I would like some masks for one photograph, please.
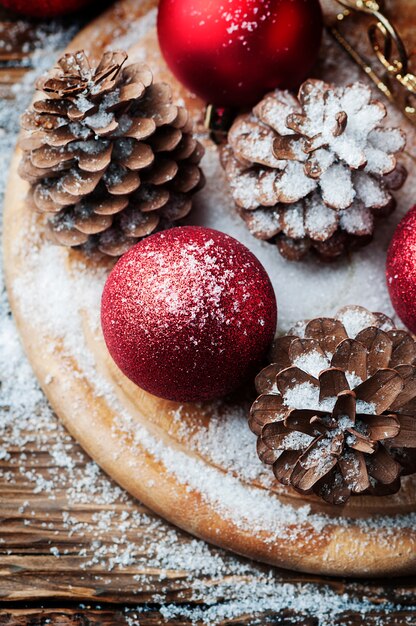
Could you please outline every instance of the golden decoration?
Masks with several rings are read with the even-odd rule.
[[[404,43],[393,23],[384,14],[382,4],[373,0],[336,0],[345,9],[337,15],[338,24],[328,27],[334,37],[353,59],[373,81],[388,99],[396,104],[412,122],[416,124],[416,76],[409,70],[409,56]],[[370,65],[351,44],[341,31],[338,25],[348,18],[355,11],[366,14],[375,19],[369,25],[367,30],[370,44],[383,72],[379,73],[377,69]]]

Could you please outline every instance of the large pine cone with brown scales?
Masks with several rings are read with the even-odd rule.
[[[105,53],[97,67],[91,67],[84,51],[72,54],[66,54],[58,61],[58,67],[37,82],[37,89],[43,93],[43,98],[36,100],[22,118],[23,133],[20,142],[23,152],[19,175],[31,183],[29,200],[35,211],[50,214],[49,227],[54,239],[62,245],[94,248],[113,256],[121,255],[141,238],[157,230],[167,228],[190,212],[193,194],[203,185],[204,179],[199,164],[204,150],[192,135],[192,128],[186,109],[173,104],[169,85],[154,82],[151,71],[143,64],[124,65],[128,55],[122,51]]]
[[[416,473],[416,342],[410,334],[395,327],[391,319],[380,313],[372,313],[360,307],[346,307],[334,318],[319,318],[297,325],[289,335],[278,338],[274,346],[271,364],[260,372],[256,379],[256,387],[260,395],[252,406],[249,421],[250,428],[258,437],[258,454],[263,462],[271,465],[278,481],[304,494],[314,493],[332,504],[344,504],[351,495],[388,495],[399,491],[401,476]]]
[[[388,215],[396,206],[390,190],[400,188],[406,177],[406,170],[396,162],[396,153],[401,151],[405,144],[405,134],[399,129],[380,126],[387,111],[382,103],[372,99],[371,91],[365,84],[358,82],[345,87],[334,87],[319,80],[308,80],[302,84],[297,98],[285,90],[269,93],[250,113],[238,117],[229,131],[227,144],[222,151],[222,161],[237,209],[251,231],[256,237],[276,243],[281,254],[290,260],[298,260],[311,250],[324,260],[336,258],[351,248],[364,245],[371,241],[376,219]]]

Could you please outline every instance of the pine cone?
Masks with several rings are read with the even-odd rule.
[[[406,135],[399,129],[378,126],[387,113],[383,103],[371,99],[371,90],[361,82],[345,87],[333,87],[319,80],[308,80],[301,85],[297,99],[286,91],[276,91],[266,96],[251,112],[237,118],[228,134],[228,143],[222,151],[222,160],[236,205],[251,232],[260,239],[275,241],[282,255],[291,260],[298,260],[311,249],[324,259],[331,259],[340,255],[353,246],[364,245],[372,239],[375,218],[388,214],[396,207],[390,190],[400,188],[406,177],[406,170],[396,163],[395,154],[404,148]]]
[[[386,495],[395,493],[400,487],[400,476],[416,472],[416,343],[409,333],[396,329],[391,320],[382,314],[372,313],[360,307],[346,307],[334,318],[319,318],[296,326],[290,334],[277,339],[273,349],[272,364],[262,370],[255,380],[260,395],[251,408],[249,423],[251,429],[258,437],[258,454],[263,462],[271,465],[278,481],[304,494],[313,492],[332,504],[344,504],[350,496],[363,494]]]
[[[62,56],[57,68],[38,81],[37,87],[46,97],[35,101],[22,118],[23,134],[20,143],[24,152],[19,174],[32,185],[29,200],[35,210],[53,214],[48,224],[55,240],[62,245],[92,247],[112,256],[121,255],[141,238],[157,230],[169,227],[173,222],[187,215],[191,208],[192,195],[203,185],[203,175],[198,165],[203,154],[203,147],[193,138],[187,112],[184,108],[172,104],[171,89],[164,83],[153,83],[152,74],[146,65],[134,64],[123,67],[128,55],[122,51],[105,53],[97,67],[91,67],[84,51]]]

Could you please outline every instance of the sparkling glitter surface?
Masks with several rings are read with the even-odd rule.
[[[387,284],[392,303],[396,312],[402,321],[412,332],[416,333],[416,204],[400,222],[391,241],[387,254],[386,273]]]
[[[183,227],[156,234],[142,241],[122,257],[109,276],[103,292],[101,317],[104,336],[110,353],[121,370],[136,384],[157,396],[178,401],[197,401],[221,396],[237,388],[254,373],[274,336],[277,313],[275,297],[270,281],[262,265],[248,249],[232,237],[211,229],[200,227]]]

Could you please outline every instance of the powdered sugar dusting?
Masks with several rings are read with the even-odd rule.
[[[319,399],[319,386],[311,384],[310,382],[306,382],[294,386],[286,391],[283,397],[286,406],[292,409],[316,409],[324,411],[331,412],[334,406],[336,401],[335,397],[325,399],[321,401]]]
[[[343,324],[349,337],[354,338],[358,335],[358,333],[366,328],[372,324],[373,319],[370,313],[361,308],[348,308],[340,314],[339,319]]]
[[[294,360],[293,364],[316,378],[318,377],[320,372],[330,366],[330,362],[326,356],[320,352],[314,350],[309,352],[305,352],[295,359]]]
[[[363,615],[376,610],[387,613],[392,606],[386,599],[376,605],[361,599],[351,599],[323,587],[283,583],[277,572],[264,569],[214,550],[199,541],[181,542],[179,534],[159,520],[138,511],[133,500],[107,479],[97,466],[80,454],[75,461],[69,454],[70,438],[54,417],[22,352],[15,328],[9,316],[6,302],[1,300],[0,372],[3,383],[2,401],[10,410],[0,410],[0,458],[6,459],[17,449],[16,462],[35,491],[45,493],[52,501],[58,488],[67,487],[69,513],[63,509],[60,520],[68,533],[88,531],[96,533],[97,542],[90,546],[82,567],[100,566],[118,572],[133,564],[181,572],[192,590],[192,601],[204,603],[200,608],[165,604],[162,610],[166,619],[181,618],[211,624],[227,619],[236,619],[249,612],[297,610],[319,618],[321,626],[333,624],[346,610],[360,611]],[[210,186],[199,197],[196,220],[234,235],[253,250],[269,270],[280,303],[280,330],[287,329],[295,320],[333,313],[343,304],[354,302],[391,313],[383,278],[384,249],[395,222],[388,222],[372,247],[357,254],[353,260],[328,268],[313,261],[295,266],[283,261],[271,246],[253,239],[239,223],[231,209],[232,203],[225,189],[215,150],[211,147],[205,161]],[[14,286],[19,305],[38,331],[51,333],[64,339],[64,350],[76,356],[89,380],[93,382],[97,395],[112,396],[110,387],[96,372],[96,364],[82,341],[82,325],[78,315],[79,308],[88,309],[90,329],[98,330],[99,297],[105,276],[101,271],[90,273],[81,262],[69,279],[65,264],[65,251],[47,246],[37,248],[35,243],[28,251],[32,260],[31,274]],[[321,529],[328,523],[327,519],[309,514],[305,506],[298,513],[290,507],[276,507],[271,497],[264,495],[257,518],[249,520],[243,506],[253,507],[241,485],[243,480],[263,480],[261,464],[256,475],[250,434],[240,411],[216,415],[189,444],[198,454],[209,455],[215,464],[228,470],[222,513],[230,516],[237,507],[238,523],[258,525],[263,514],[267,524],[278,530],[282,516],[299,524],[303,519]],[[204,479],[200,474],[201,464],[186,464],[186,458],[177,472],[190,489],[203,489],[204,497],[220,502],[224,473],[214,470]],[[45,447],[56,465],[47,480],[25,462],[25,447],[29,444]],[[416,526],[414,514],[363,522],[370,532],[369,541],[381,541],[376,529],[383,524],[394,543],[396,528]],[[125,511],[100,510],[94,519],[94,525],[87,529],[76,503],[110,504],[120,500]],[[120,419],[127,433],[133,428],[138,439],[142,434],[155,455],[159,455],[167,465],[179,462],[158,447],[159,443],[121,414]],[[6,111],[1,103],[0,118],[7,121],[8,133],[0,138],[5,155],[10,153],[15,137],[18,111]],[[147,529],[146,553],[132,539],[135,528]],[[215,579],[221,576],[231,581],[219,587],[207,579],[196,579],[202,575]],[[401,195],[401,213],[409,206],[412,192],[408,187],[408,195]],[[117,530],[122,536],[108,545],[100,540]],[[139,623],[140,615],[131,610],[127,616],[131,624]],[[31,505],[25,502],[22,509],[29,524],[31,515]],[[60,550],[52,544],[51,551],[55,559],[63,558]],[[360,323],[350,319],[350,335],[360,327]],[[52,57],[43,57],[44,67],[51,65]],[[53,382],[48,374],[42,382],[46,385]],[[165,602],[165,597],[153,597],[154,602]],[[263,508],[271,506],[274,517]],[[11,474],[3,479],[13,481]],[[138,580],[139,590],[144,581]],[[239,498],[245,499],[237,506]]]
[[[236,274],[232,269],[224,267],[223,271],[220,275],[217,271],[218,264],[223,262],[220,249],[216,247],[213,239],[209,239],[203,245],[202,256],[200,246],[194,242],[185,243],[181,248],[179,258],[173,259],[171,264],[167,265],[166,256],[163,252],[155,250],[146,253],[148,258],[153,263],[154,271],[149,273],[144,290],[150,289],[154,294],[156,301],[164,304],[171,315],[178,321],[182,317],[186,317],[186,320],[196,321],[201,330],[206,324],[208,319],[214,315],[220,318],[218,321],[229,325],[233,320],[226,319],[221,305],[221,298]],[[174,288],[174,282],[171,277],[180,272],[194,296],[191,304],[188,300],[184,303],[178,296],[178,290]],[[235,305],[238,313],[238,304],[236,300]],[[250,270],[249,264],[247,264],[246,271]],[[229,292],[233,293],[233,287]]]

